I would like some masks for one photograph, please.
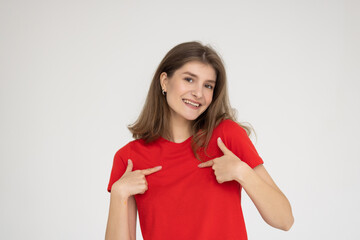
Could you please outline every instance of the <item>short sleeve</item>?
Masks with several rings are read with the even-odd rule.
[[[112,169],[111,172],[107,190],[109,191],[107,192],[111,192],[111,188],[114,182],[115,183],[118,179],[122,178],[121,177],[124,173],[127,167],[127,160],[129,157],[129,143],[122,148],[117,151],[114,156]],[[126,160],[126,165],[125,163]]]
[[[222,129],[223,141],[229,150],[231,151],[243,161],[245,162],[252,168],[264,163],[262,159],[259,155],[252,142],[248,136],[246,130],[237,123],[229,119],[222,121]]]

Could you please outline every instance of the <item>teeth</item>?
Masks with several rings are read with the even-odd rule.
[[[200,104],[197,104],[189,101],[185,99],[183,101],[186,103],[190,104],[196,107],[199,107]]]

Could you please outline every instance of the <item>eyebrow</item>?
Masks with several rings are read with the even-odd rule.
[[[187,74],[196,78],[197,78],[199,77],[195,74],[187,71],[182,74]],[[214,80],[208,80],[206,81],[211,82],[215,84],[217,82]]]

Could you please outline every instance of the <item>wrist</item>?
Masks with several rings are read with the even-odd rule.
[[[123,188],[119,185],[113,184],[113,185],[111,189],[111,196],[112,198],[123,199],[125,200],[129,198],[131,196],[125,192]]]
[[[235,179],[239,184],[244,185],[248,180],[254,172],[254,170],[249,166],[245,163],[244,164],[240,169]]]
[[[110,198],[113,199],[124,201],[126,201],[129,197],[129,195],[127,195],[121,192],[117,191],[111,191],[111,195]]]

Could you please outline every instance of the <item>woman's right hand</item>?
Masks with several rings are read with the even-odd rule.
[[[133,165],[132,161],[129,158],[128,163],[128,165],[125,172],[120,179],[113,184],[111,189],[111,193],[117,193],[126,198],[133,195],[138,194],[143,194],[148,188],[148,184],[145,177],[146,176],[161,170],[162,166],[158,166],[153,168],[132,171]]]

